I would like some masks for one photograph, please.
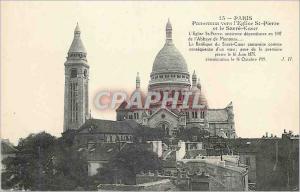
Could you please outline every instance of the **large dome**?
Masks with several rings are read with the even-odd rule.
[[[175,47],[173,43],[165,43],[164,47],[160,50],[155,59],[153,65],[152,69],[152,73],[171,72],[177,72],[188,73],[188,70],[187,65],[184,58],[183,57],[176,47]]]
[[[187,89],[190,87],[190,84],[188,68],[185,60],[173,43],[172,38],[172,26],[169,20],[166,26],[166,41],[163,47],[156,56],[153,64],[152,71],[150,75],[149,87],[147,88],[150,90],[166,88]]]

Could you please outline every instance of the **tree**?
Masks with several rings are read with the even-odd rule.
[[[36,134],[31,134],[26,138],[20,140],[17,147],[18,151],[15,157],[9,157],[3,160],[3,162],[6,166],[6,172],[2,173],[2,188],[6,189],[51,190],[73,190],[79,187],[86,187],[85,181],[87,178],[87,163],[84,157],[79,154],[70,142],[70,138],[66,138],[62,137],[58,139],[45,132],[43,132]]]
[[[6,188],[27,189],[36,189],[41,187],[43,180],[45,176],[45,167],[50,154],[50,149],[56,138],[44,132],[37,134],[31,134],[25,139],[21,139],[17,147],[18,151],[15,157],[9,157],[3,160],[3,162],[6,166],[6,172],[2,174],[2,187]]]
[[[208,131],[195,127],[191,127],[193,128],[181,129],[179,131],[179,138],[185,141],[192,141],[196,140],[198,141],[200,139],[206,138],[210,136],[210,133]]]
[[[165,133],[164,132],[161,128],[155,129],[149,127],[143,126],[135,130],[134,131],[134,142],[145,142],[149,140],[161,140],[165,137]]]
[[[135,184],[135,180],[136,174],[142,171],[150,171],[161,170],[162,166],[162,162],[158,157],[156,153],[148,150],[141,144],[133,144],[127,148],[119,152],[116,156],[111,159],[107,165],[103,168],[99,169],[98,174],[94,177],[102,183],[116,183],[131,184]]]

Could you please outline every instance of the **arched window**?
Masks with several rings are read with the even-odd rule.
[[[84,76],[86,79],[87,75],[87,70],[85,68],[84,72]]]
[[[71,78],[76,78],[77,76],[77,69],[71,69]]]
[[[166,135],[169,135],[169,128],[167,126],[166,131]]]
[[[171,97],[174,97],[175,94],[175,90],[172,90],[171,95]]]
[[[161,124],[161,127],[165,135],[169,135],[169,127],[165,124],[163,124],[165,123]]]
[[[198,112],[196,111],[194,112],[192,112],[192,118],[198,118]]]
[[[139,119],[139,113],[134,113],[134,119]]]
[[[201,118],[204,119],[205,115],[204,111],[201,111]]]
[[[189,118],[189,112],[186,112],[186,118]]]

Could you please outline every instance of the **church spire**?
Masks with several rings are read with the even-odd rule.
[[[81,55],[80,59],[81,58],[85,58],[86,56],[86,50],[84,46],[80,37],[81,32],[79,26],[78,22],[77,24],[74,31],[74,37],[72,43],[68,52],[68,57],[76,57]],[[82,53],[80,54],[77,53]]]
[[[195,69],[192,76],[192,86],[195,87],[197,83],[197,76],[195,72]]]
[[[139,89],[140,87],[140,81],[139,72],[137,72],[136,81],[136,89]]]
[[[167,44],[171,44],[172,42],[172,26],[170,21],[168,17],[168,21],[166,25],[166,42]]]
[[[81,40],[80,36],[81,32],[78,23],[75,28],[73,40],[68,53],[67,59],[64,64],[65,68],[65,82],[64,105],[64,131],[71,129],[79,129],[84,123],[88,118],[91,118],[91,114],[89,114],[88,98],[89,66],[86,57],[86,51]]]
[[[81,33],[78,22],[77,22],[74,32],[74,37],[80,37],[80,33]]]

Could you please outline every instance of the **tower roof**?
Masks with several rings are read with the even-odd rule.
[[[80,37],[81,32],[79,27],[78,22],[77,24],[74,31],[74,37],[72,43],[68,52],[69,53],[86,53],[86,50]]]

